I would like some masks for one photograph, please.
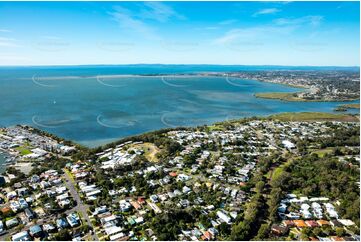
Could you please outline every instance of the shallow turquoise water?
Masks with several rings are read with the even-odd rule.
[[[194,68],[183,66],[176,68],[160,66],[152,68],[140,66],[136,67],[94,67],[82,68],[78,67],[58,68],[54,67],[42,68],[0,68],[0,125],[5,126],[17,124],[30,124],[65,138],[90,146],[103,144],[115,139],[165,127],[202,125],[228,119],[261,115],[267,115],[282,112],[309,111],[331,112],[340,102],[287,102],[275,100],[258,99],[253,96],[255,92],[290,92],[300,90],[287,86],[260,82],[252,80],[228,79],[220,77],[191,77],[185,78],[137,77],[133,76],[123,77],[112,77],[108,75],[139,74],[182,73],[213,70],[217,71],[228,70],[226,67],[212,66]],[[97,79],[97,75],[105,75]]]

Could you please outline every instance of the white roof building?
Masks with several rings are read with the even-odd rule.
[[[283,140],[282,143],[285,148],[291,149],[295,148],[295,145],[291,142],[288,140]]]
[[[231,218],[227,215],[225,214],[221,211],[217,211],[217,213],[216,213],[219,218],[225,222],[229,224],[231,222]]]

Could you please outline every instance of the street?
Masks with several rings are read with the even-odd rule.
[[[88,206],[83,204],[71,178],[68,174],[67,172],[64,172],[65,183],[71,195],[77,203],[77,206],[71,209],[78,212],[79,214],[80,212],[81,217],[85,218],[85,219],[87,223],[91,228],[93,227],[91,223],[90,219],[87,213],[87,210]],[[95,232],[92,235],[92,237],[93,241],[99,241],[99,240]]]

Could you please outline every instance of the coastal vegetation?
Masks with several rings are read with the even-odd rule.
[[[333,155],[328,155],[321,157],[314,154],[311,154],[295,160],[285,167],[283,172],[278,175],[280,181],[279,186],[282,190],[292,191],[292,193],[301,194],[308,196],[324,196],[339,200],[340,204],[338,208],[341,214],[346,216],[346,218],[351,219],[357,223],[359,223],[360,212],[359,203],[359,189],[357,183],[359,180],[359,169],[355,166],[351,167],[347,164],[338,162]]]
[[[255,93],[254,96],[258,98],[272,99],[283,100],[281,101],[300,102],[320,102],[339,101],[353,101],[359,99],[357,98],[347,98],[339,99],[331,98],[333,99],[324,98],[320,98],[318,99],[302,95],[304,94],[302,93],[294,92],[290,93],[284,92],[269,92],[265,93]]]
[[[258,98],[272,99],[276,99],[286,101],[312,101],[310,100],[304,99],[297,96],[297,93],[276,92],[275,92],[271,92],[273,93],[257,93],[253,95]]]
[[[334,110],[334,111],[343,112],[348,111],[350,109],[360,109],[360,104],[358,103],[356,104],[345,104],[337,106]]]
[[[342,106],[349,109],[360,109],[360,104],[358,103],[356,104],[343,104]]]
[[[269,119],[273,120],[286,121],[336,121],[355,122],[359,122],[359,116],[355,115],[347,114],[335,114],[331,113],[315,112],[301,112],[297,113],[282,113],[274,115],[269,116]]]

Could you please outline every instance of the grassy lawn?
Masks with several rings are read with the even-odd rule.
[[[131,146],[138,149],[142,149],[144,151],[144,155],[149,161],[154,162],[158,162],[158,159],[156,155],[159,153],[160,149],[152,143],[144,143],[142,144],[138,144]]]
[[[282,113],[274,115],[271,115],[269,118],[273,120],[288,121],[338,121],[355,122],[359,122],[359,118],[355,116],[346,114],[335,114],[331,113],[313,112],[302,112],[298,113]]]
[[[281,173],[282,175],[282,173],[286,167],[290,165],[292,161],[292,159],[291,159],[286,162],[282,164],[273,170],[272,176],[271,180],[277,178]],[[266,177],[268,175],[269,178],[270,174],[267,173]]]
[[[21,146],[19,147],[14,148],[21,153],[20,154],[23,156],[26,155],[33,153],[28,149],[30,148],[23,146]]]
[[[105,241],[108,236],[103,233],[102,234],[101,232],[96,234],[98,237],[100,241]]]
[[[64,172],[69,176],[72,183],[75,183],[75,180],[72,173],[67,169],[64,169]]]
[[[272,179],[274,179],[278,177],[283,171],[284,170],[284,166],[282,165],[278,167],[273,171],[272,175]]]
[[[273,99],[277,99],[287,101],[308,101],[308,100],[300,98],[296,96],[294,96],[294,93],[275,92],[274,92],[270,93],[257,93],[256,92],[255,97],[260,98]]]
[[[223,126],[220,126],[216,124],[214,125],[212,125],[208,126],[208,130],[211,131],[221,131],[225,129]]]
[[[92,241],[92,236],[89,234],[87,234],[83,239],[86,241]]]
[[[326,149],[321,149],[313,151],[312,153],[314,153],[318,155],[319,157],[323,157],[327,154],[329,154],[333,152],[333,148],[324,148]]]

